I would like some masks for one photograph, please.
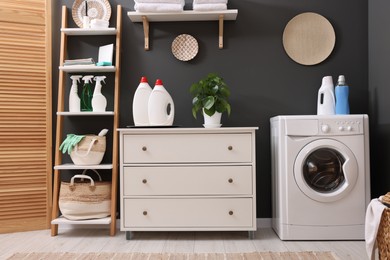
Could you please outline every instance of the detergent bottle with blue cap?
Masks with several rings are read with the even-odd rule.
[[[338,78],[338,82],[335,88],[335,92],[336,102],[335,108],[336,114],[342,115],[343,114],[350,114],[349,103],[348,98],[349,100],[349,87],[346,83],[344,75],[340,75]]]

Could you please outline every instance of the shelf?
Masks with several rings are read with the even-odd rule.
[[[214,11],[202,12],[190,10],[186,10],[182,12],[172,13],[147,13],[134,11],[130,11],[127,13],[129,17],[132,22],[143,22],[143,17],[147,17],[149,22],[164,22],[187,21],[215,21],[219,20],[219,15],[224,15],[224,20],[236,20],[238,13],[238,9],[230,9],[232,10]]]
[[[59,70],[57,98],[57,108],[55,138],[56,140],[53,179],[53,186],[51,235],[55,237],[58,233],[58,224],[108,224],[110,227],[110,235],[114,236],[116,232],[117,201],[118,173],[118,145],[119,139],[117,131],[119,120],[120,75],[121,69],[121,57],[122,13],[122,6],[117,4],[116,21],[116,28],[95,29],[73,28],[68,28],[68,8],[64,5],[62,6],[61,33],[59,63],[60,65]],[[62,170],[85,170],[88,169],[106,170],[111,171],[111,194],[110,217],[100,219],[76,221],[67,220],[66,218],[60,217],[59,200]],[[59,148],[64,138],[65,131],[64,122],[64,116],[112,116],[112,139],[109,141],[112,146],[112,158],[108,161],[112,164],[84,165],[75,165],[72,163],[63,163],[63,157],[68,157],[68,155],[63,155]],[[114,72],[113,101],[112,111],[98,112],[76,112],[64,111],[65,103],[65,93],[67,89],[66,84],[66,72],[76,74],[89,74]],[[93,46],[97,46],[100,41],[100,37],[95,37],[94,35],[104,38],[114,36],[115,38],[115,50],[113,54],[116,66],[75,65],[71,66],[63,66],[65,61],[68,56],[68,36],[93,36],[92,42]],[[93,118],[86,118],[87,122],[93,120]],[[72,124],[76,124],[79,122],[68,122]],[[83,37],[78,39],[84,41]]]
[[[61,32],[65,33],[66,35],[73,36],[83,36],[102,35],[116,35],[117,31],[116,28],[97,29],[93,29],[75,28],[61,28]]]
[[[75,165],[71,163],[65,163],[67,164],[63,164],[54,166],[54,169],[57,170],[75,170],[92,169],[113,169],[113,165],[112,164],[108,164],[90,165]]]
[[[203,12],[190,10],[186,10],[182,12],[168,13],[152,13],[132,11],[127,12],[128,16],[132,22],[142,22],[144,30],[144,49],[149,51],[149,22],[164,22],[197,21],[219,21],[219,49],[223,49],[223,28],[224,20],[237,20],[238,10],[236,9],[229,9],[231,10],[211,11]]]
[[[57,112],[57,115],[70,116],[110,116],[114,115],[114,113],[113,111],[99,112],[71,112],[66,111],[62,112]]]
[[[51,223],[52,224],[69,224],[86,225],[105,224],[111,224],[111,217],[107,217],[98,219],[80,220],[69,220],[62,216],[52,220]]]
[[[115,66],[103,66],[85,65],[73,65],[71,66],[60,66],[59,69],[65,72],[115,72],[116,70]]]

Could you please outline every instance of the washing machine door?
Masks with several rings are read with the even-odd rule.
[[[309,143],[300,151],[296,158],[294,168],[294,175],[296,183],[300,189],[307,197],[320,202],[331,202],[336,201],[348,195],[356,183],[358,176],[358,165],[355,156],[349,148],[341,142],[331,139],[320,139]]]

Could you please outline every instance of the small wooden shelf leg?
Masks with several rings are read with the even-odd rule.
[[[219,49],[223,49],[223,38],[224,22],[224,15],[222,14],[220,15],[219,16]]]
[[[148,20],[146,16],[142,16],[143,25],[144,33],[144,48],[145,50],[149,50],[149,24]]]

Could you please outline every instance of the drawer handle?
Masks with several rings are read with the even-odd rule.
[[[148,180],[144,179],[143,178],[142,183],[146,184],[148,182],[146,181]]]
[[[233,211],[229,211],[229,215],[233,215]]]
[[[229,183],[233,183],[233,179],[231,178],[229,178],[228,181]]]
[[[231,150],[229,151],[233,150],[233,147],[232,146],[228,146],[228,150]]]
[[[143,215],[146,216],[148,214],[147,211],[143,211]]]
[[[145,146],[143,146],[142,149],[143,151],[147,151],[147,147]]]

